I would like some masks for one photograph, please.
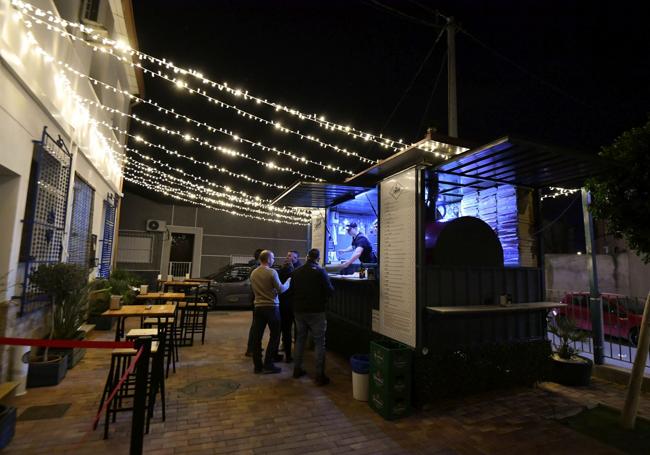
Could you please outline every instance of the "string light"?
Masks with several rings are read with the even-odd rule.
[[[352,171],[343,169],[339,166],[335,166],[318,161],[314,161],[304,157],[300,157],[294,153],[267,146],[258,141],[256,142],[242,137],[222,128],[211,126],[204,122],[198,121],[179,113],[174,112],[174,110],[165,108],[149,101],[142,101],[155,107],[160,111],[166,114],[181,118],[192,124],[206,128],[209,132],[216,133],[221,133],[230,136],[236,141],[242,142],[247,144],[254,148],[258,148],[264,151],[287,156],[300,163],[316,165],[328,171],[337,172],[349,175],[355,175]],[[112,113],[131,118],[140,124],[148,127],[152,127],[169,135],[182,137],[189,141],[195,142],[205,147],[258,162],[258,164],[265,165],[265,163],[255,159],[244,153],[221,146],[216,146],[201,138],[192,136],[187,133],[161,126],[141,118],[134,114],[130,114],[104,105],[98,102],[77,95],[78,99],[82,102]],[[285,166],[282,170],[293,173],[299,172]],[[302,174],[304,177],[316,180],[320,180],[316,177],[308,174]],[[95,82],[111,88],[113,87],[100,81]],[[94,82],[93,78],[89,77],[87,78]],[[138,97],[132,97],[139,100]]]
[[[132,180],[137,179],[154,187],[164,188],[169,192],[173,192],[182,196],[191,201],[204,201],[210,204],[212,208],[224,210],[238,215],[255,217],[256,219],[269,220],[276,220],[280,222],[307,224],[309,218],[305,215],[300,217],[290,216],[270,210],[260,210],[255,208],[238,206],[234,203],[215,198],[222,197],[212,190],[201,185],[195,184],[163,172],[150,166],[132,160],[128,160],[125,170],[125,178]],[[197,192],[194,192],[187,189],[189,187]],[[251,214],[263,215],[264,217],[256,216]],[[214,196],[209,197],[205,195]]]
[[[34,52],[41,55],[49,63],[61,67],[81,78],[86,78],[96,85],[100,84],[116,92],[122,92],[133,99],[153,105],[160,111],[184,118],[189,123],[191,122],[198,125],[203,125],[212,132],[216,131],[230,136],[237,141],[245,142],[252,146],[281,155],[286,155],[303,164],[313,164],[333,172],[338,172],[350,175],[354,175],[353,171],[343,170],[339,167],[317,161],[310,160],[304,157],[299,157],[293,153],[266,146],[259,142],[254,142],[238,136],[233,133],[221,128],[212,127],[202,122],[197,121],[168,109],[159,106],[155,103],[141,99],[101,81],[95,79],[78,71],[62,61],[57,61],[37,44],[33,44]],[[287,166],[280,166],[263,161],[242,152],[229,148],[212,144],[206,140],[191,135],[156,124],[140,118],[134,114],[128,114],[73,93],[72,95],[79,101],[122,116],[126,116],[135,120],[140,124],[163,132],[169,135],[181,137],[187,141],[192,141],[203,147],[229,155],[243,158],[252,161],[261,166],[266,167],[293,174],[310,180],[323,181],[325,180],[310,174],[304,173]]]
[[[305,225],[309,223],[285,221],[277,219],[257,216],[239,213],[234,210],[230,210],[218,207],[215,207],[203,202],[184,197],[180,194],[177,188],[168,187],[164,185],[153,185],[143,180],[129,176],[125,176],[124,179],[129,182],[143,187],[151,191],[194,205],[198,205],[213,210],[225,212],[237,216],[261,221],[297,225]]]
[[[165,60],[161,60],[130,48],[125,44],[111,40],[96,33],[93,29],[82,24],[67,21],[59,17],[50,11],[45,11],[18,0],[13,0],[14,5],[21,9],[22,13],[40,25],[45,24],[48,30],[54,31],[75,41],[79,41],[97,52],[107,53],[118,59],[124,63],[140,69],[146,74],[163,79],[192,94],[196,93],[204,97],[210,102],[222,108],[234,110],[238,115],[270,125],[282,131],[296,135],[305,140],[313,141],[319,145],[358,159],[363,162],[375,164],[376,160],[369,159],[348,150],[326,142],[312,135],[303,134],[298,130],[294,130],[283,126],[278,122],[265,119],[211,96],[203,89],[190,87],[187,82],[174,76],[170,76],[160,71],[152,71],[146,68],[140,63],[135,63],[123,56],[113,53],[113,49],[127,53],[131,56],[136,55],[139,59],[156,63],[183,75],[189,74],[205,83],[234,95],[254,100],[259,104],[265,104],[272,107],[277,111],[283,111],[304,120],[309,120],[315,122],[325,129],[346,134],[362,140],[374,142],[385,148],[397,150],[406,145],[400,140],[396,141],[361,131],[349,126],[344,126],[325,120],[325,117],[314,114],[303,114],[298,110],[251,95],[246,91],[230,88],[227,83],[220,84],[205,78],[198,72],[177,67]],[[77,28],[84,33],[91,35],[94,40],[101,41],[102,45],[110,46],[108,50],[94,43],[90,43],[65,30],[50,24],[60,24],[64,27]],[[37,16],[30,15],[28,11],[33,11]],[[47,24],[40,17],[47,17]],[[23,18],[25,22],[31,24]]]
[[[252,217],[256,219],[294,224],[306,224],[308,215],[303,211],[281,207],[270,206],[260,198],[242,198],[232,194],[224,193],[196,184],[193,180],[204,179],[179,169],[177,171],[185,176],[182,179],[163,172],[152,167],[127,158],[125,154],[116,153],[107,143],[112,142],[116,143],[122,148],[126,147],[114,140],[105,138],[96,128],[101,124],[108,125],[104,122],[94,119],[86,107],[74,96],[69,96],[75,93],[69,80],[61,73],[55,70],[54,78],[58,90],[66,95],[66,99],[73,103],[76,109],[72,111],[71,123],[77,125],[81,122],[90,128],[92,141],[89,146],[95,146],[108,153],[108,157],[118,170],[118,175],[126,178],[125,174],[121,172],[120,162],[127,164],[124,170],[139,172],[146,167],[146,177],[156,176],[153,186],[150,182],[147,186],[153,190],[164,181],[181,185],[173,191],[186,195],[184,199],[188,202],[204,199],[211,204],[228,207],[225,211],[235,215]],[[37,45],[37,40],[29,30],[26,41],[31,46]],[[249,215],[251,213],[263,215],[265,217],[256,217]],[[197,193],[186,190],[185,187],[195,189]],[[134,180],[133,175],[129,175],[128,180]],[[218,209],[217,207],[209,206],[209,208]],[[217,198],[228,199],[226,201]]]
[[[292,215],[297,216],[302,216],[309,212],[302,209],[272,205],[270,200],[252,196],[242,191],[233,190],[229,187],[225,185],[221,185],[197,175],[187,172],[182,169],[175,168],[167,163],[158,160],[139,152],[138,150],[126,147],[129,151],[147,162],[153,163],[170,171],[180,174],[189,182],[196,180],[201,182],[213,188],[220,188],[226,191],[224,193],[211,190],[213,195],[228,198],[229,200],[260,208]],[[135,163],[141,163],[144,167],[144,163],[131,159],[127,159],[124,164]]]
[[[540,199],[542,201],[546,199],[559,197],[566,196],[573,194],[580,191],[580,189],[569,189],[558,187],[549,187],[552,193],[542,195]]]

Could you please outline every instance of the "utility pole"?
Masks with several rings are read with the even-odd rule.
[[[447,34],[448,56],[448,136],[458,138],[457,98],[456,95],[456,70],[455,47],[455,41],[457,26],[454,18],[450,16],[447,20]]]

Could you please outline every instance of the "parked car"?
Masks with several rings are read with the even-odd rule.
[[[243,263],[238,263],[225,266],[215,273],[204,278],[212,280],[210,286],[201,286],[199,291],[201,300],[209,304],[209,308],[212,310],[220,308],[251,308],[252,304],[252,291],[249,277],[251,270],[251,265]],[[272,268],[279,269],[277,262]]]
[[[625,339],[632,345],[637,345],[643,315],[637,313],[632,301],[626,296],[602,293],[604,335]],[[588,292],[574,292],[566,294],[562,300],[567,306],[556,310],[556,317],[567,317],[573,319],[576,323],[577,327],[583,330],[591,331],[592,327]]]

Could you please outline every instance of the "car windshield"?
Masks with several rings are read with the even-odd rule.
[[[250,272],[251,266],[244,264],[232,264],[224,267],[217,272],[208,276],[208,278],[217,282],[223,283],[238,282],[245,281],[248,277]]]

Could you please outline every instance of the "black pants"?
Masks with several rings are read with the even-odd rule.
[[[269,367],[273,366],[274,359],[277,354],[280,338],[280,315],[278,307],[264,307],[262,308],[256,308],[254,312],[253,352],[253,358],[255,369],[260,370],[264,367]],[[262,362],[261,346],[264,330],[268,324],[270,332],[270,337],[267,346],[263,365]]]
[[[285,299],[280,299],[281,330],[281,335],[285,356],[285,360],[292,357],[292,347],[294,319],[294,314],[293,303],[291,299]]]

